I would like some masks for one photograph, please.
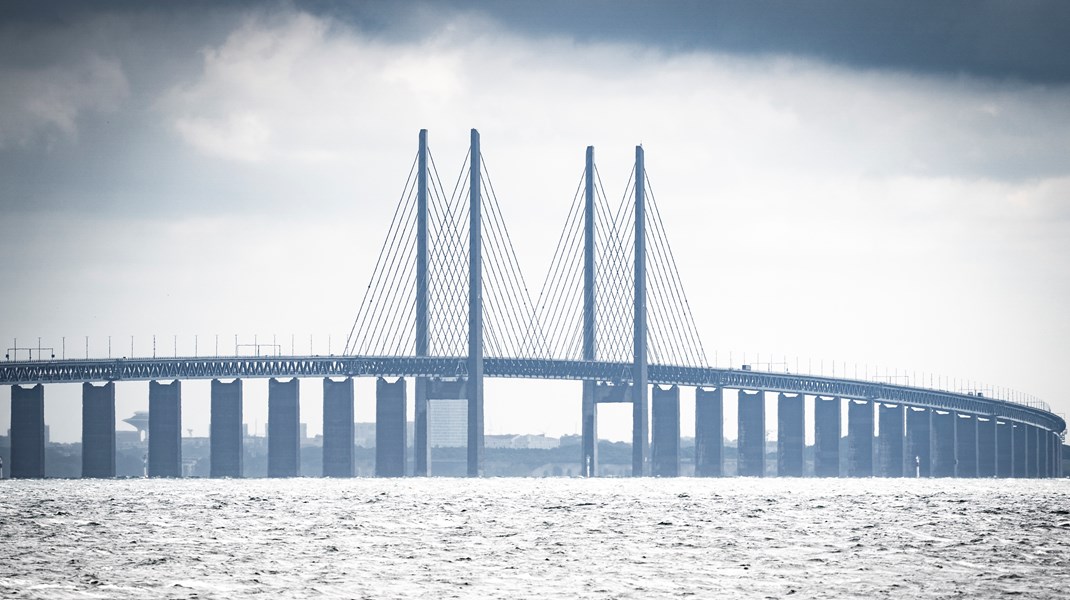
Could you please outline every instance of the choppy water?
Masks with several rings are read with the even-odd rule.
[[[23,598],[215,598],[219,597],[470,598],[577,597],[581,598],[734,597],[887,597],[920,598],[1019,596],[1029,598],[1066,597],[1070,589],[1070,481],[713,480],[443,479],[245,480],[0,481],[0,595]]]

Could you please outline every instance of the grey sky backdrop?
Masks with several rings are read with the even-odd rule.
[[[999,385],[1038,395],[1064,414],[1070,407],[1062,377],[1070,361],[1070,271],[1070,7],[1056,2],[757,2],[231,3],[76,3],[36,6],[5,2],[0,12],[0,341],[65,348],[68,356],[106,355],[109,334],[114,356],[151,354],[154,333],[160,354],[197,352],[231,351],[235,333],[243,343],[277,337],[287,352],[294,333],[298,352],[341,350],[415,151],[417,131],[427,127],[443,177],[453,177],[463,162],[469,127],[481,129],[485,157],[529,283],[541,281],[591,143],[610,198],[623,193],[636,143],[641,144],[710,362],[786,360],[791,369],[902,374],[951,377],[953,386]],[[579,383],[490,382],[486,405],[488,433],[579,432]],[[80,432],[79,388],[48,386],[45,412],[55,440],[75,441]],[[184,424],[206,436],[208,382],[184,382]],[[124,383],[118,388],[120,418],[147,408],[147,383]],[[246,419],[264,429],[267,382],[253,381],[247,386]],[[313,434],[320,430],[320,382],[302,384],[302,415]],[[630,436],[628,411],[605,410],[599,434],[620,440]],[[371,381],[358,385],[358,419],[373,419]],[[0,390],[0,432],[9,426],[10,389]]]

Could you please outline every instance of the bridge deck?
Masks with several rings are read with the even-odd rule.
[[[256,357],[201,357],[110,359],[75,359],[36,361],[11,361],[0,364],[0,384],[74,383],[101,381],[123,381],[289,377],[462,377],[466,375],[466,360],[462,357],[291,356],[260,356]],[[994,416],[1059,432],[1065,431],[1065,420],[1043,406],[1035,406],[959,393],[885,383],[807,375],[699,367],[649,365],[649,380],[651,384],[718,387],[806,394],[864,400],[877,400],[923,408],[952,411],[985,417]],[[631,381],[631,363],[530,359],[486,358],[485,376],[501,378],[572,380],[588,380],[627,383]]]

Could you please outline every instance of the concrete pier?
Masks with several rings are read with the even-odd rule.
[[[1032,478],[1038,477],[1039,473],[1039,446],[1040,432],[1038,428],[1031,426],[1026,426],[1027,463],[1026,470],[1027,477]]]
[[[814,461],[814,476],[819,477],[838,477],[840,473],[840,460],[839,451],[841,428],[841,400],[837,398],[827,398],[816,396],[814,406],[815,434]]]
[[[1051,450],[1048,432],[1037,428],[1038,438],[1038,477],[1045,478],[1050,477],[1049,466]]]
[[[352,377],[339,381],[333,381],[328,377],[323,379],[323,419],[322,472],[324,477],[351,477],[354,473],[354,384]]]
[[[899,478],[904,476],[905,462],[905,405],[890,405],[878,402],[879,444],[879,467],[876,475],[883,477]]]
[[[1019,478],[1023,478],[1027,476],[1026,466],[1027,462],[1026,426],[1019,423],[1013,423],[1012,437],[1013,457],[1012,477]]]
[[[679,387],[674,385],[666,389],[654,384],[652,388],[651,427],[652,436],[651,453],[651,474],[656,477],[678,477],[680,468],[680,410]]]
[[[211,386],[210,427],[210,477],[240,478],[243,474],[243,402],[242,379],[236,379],[228,383],[213,378]]]
[[[995,418],[977,418],[977,476],[983,478],[995,477],[997,472],[997,431]]]
[[[114,382],[109,382],[101,386],[95,386],[87,382],[82,386],[82,478],[115,478],[115,391]]]
[[[958,414],[956,420],[956,477],[963,478],[976,478],[978,470],[977,449],[977,420],[968,415]]]
[[[405,475],[406,457],[406,431],[407,395],[404,377],[400,378],[392,384],[380,377],[376,382],[376,429],[375,474],[380,477],[401,477]]]
[[[723,388],[705,389],[700,387],[695,389],[695,475],[701,477],[720,477],[724,475],[723,462]]]
[[[44,385],[38,384],[32,387],[11,386],[10,473],[10,478],[45,478],[45,431],[44,408]]]
[[[429,394],[430,382],[425,378],[414,378],[414,438],[413,442],[414,452],[413,475],[424,477],[431,475],[431,454],[429,420],[430,399]]]
[[[1013,424],[1009,422],[995,419],[996,425],[996,446],[997,450],[996,459],[996,477],[1005,478],[1009,478],[1014,476],[1014,456],[1013,433]]]
[[[931,472],[933,477],[956,477],[956,451],[957,447],[956,434],[956,425],[957,415],[954,413],[930,410],[932,443]]]
[[[777,475],[781,477],[803,477],[803,451],[805,443],[804,396],[800,394],[792,394],[780,393],[778,397],[778,410]]]
[[[928,409],[917,409],[909,406],[906,410],[906,421],[907,435],[906,444],[906,476],[911,477],[931,477],[931,440],[932,434],[930,417]]]
[[[874,412],[872,404],[867,401],[849,400],[848,405],[848,445],[847,476],[852,477],[871,477],[873,473],[873,462]]]
[[[175,380],[168,384],[162,384],[157,381],[149,381],[148,471],[148,477],[182,477],[181,421],[181,381]]]
[[[764,392],[760,391],[750,392],[739,389],[738,396],[737,475],[742,476],[763,477],[765,469],[765,405]]]
[[[284,382],[273,378],[269,380],[268,409],[268,477],[297,477],[300,473],[300,422],[299,399],[299,381],[296,377]]]

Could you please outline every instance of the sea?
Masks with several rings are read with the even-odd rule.
[[[160,598],[787,598],[1069,598],[1070,586],[1070,480],[766,479],[641,479],[509,478],[305,479],[224,480],[0,480],[0,598]]]

